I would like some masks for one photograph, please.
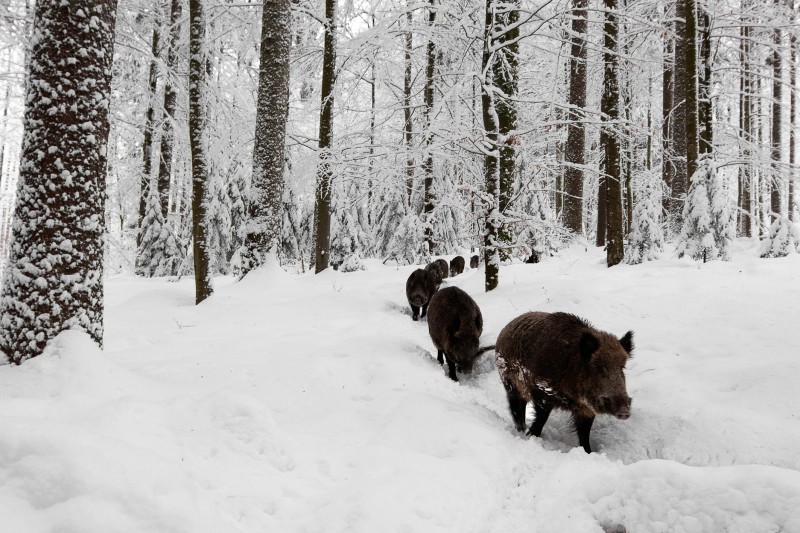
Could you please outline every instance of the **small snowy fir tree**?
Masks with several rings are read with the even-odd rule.
[[[406,215],[406,198],[402,182],[394,183],[387,184],[378,195],[379,199],[375,215],[375,221],[373,225],[373,238],[374,248],[377,254],[383,257],[390,257],[392,246],[395,240],[395,233]]]
[[[772,258],[783,257],[800,251],[800,232],[795,224],[786,217],[779,215],[770,227],[769,235],[762,241],[760,249],[760,258]]]
[[[708,261],[718,259],[720,252],[716,241],[712,218],[709,186],[716,177],[714,166],[711,158],[703,158],[699,163],[697,170],[691,179],[691,183],[683,211],[683,226],[678,242],[677,252],[679,257],[686,255],[696,260]]]
[[[346,257],[339,268],[339,271],[346,273],[364,270],[363,262],[360,256],[356,253],[352,253]]]
[[[563,246],[563,234],[556,224],[553,210],[543,199],[539,191],[535,190],[530,190],[522,196],[522,213],[508,213],[511,218],[520,218],[521,222],[516,239],[515,255],[528,262],[538,262],[542,259],[556,255]]]
[[[429,254],[424,236],[424,226],[419,217],[413,214],[408,214],[402,220],[397,228],[393,233],[387,256],[394,259],[401,264],[419,264],[425,262],[429,259]]]
[[[719,258],[726,261],[730,260],[730,249],[736,235],[736,213],[730,208],[731,201],[728,189],[724,185],[721,176],[717,171],[709,176],[709,194],[711,209],[711,215],[712,227]]]
[[[661,212],[660,199],[652,187],[646,187],[641,193],[634,209],[633,216],[632,230],[629,239],[629,244],[625,256],[625,262],[629,264],[638,264],[644,261],[656,260],[663,251],[664,241],[664,233],[658,218]]]
[[[148,196],[145,215],[142,221],[141,241],[137,255],[137,261],[136,270],[138,275],[149,277],[168,276],[174,273],[181,260],[181,253],[178,242],[171,224],[163,219],[158,192],[155,187],[150,187],[150,192]]]

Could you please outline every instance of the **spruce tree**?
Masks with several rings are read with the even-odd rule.
[[[24,126],[25,130],[10,257],[0,300],[0,350],[16,364],[41,353],[47,342],[66,329],[84,329],[101,347],[103,342],[103,251],[106,151],[109,128],[109,103],[116,11],[116,2],[112,0],[73,1],[37,0],[29,65]]]

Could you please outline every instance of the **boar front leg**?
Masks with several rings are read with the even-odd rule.
[[[456,368],[455,361],[445,353],[444,357],[447,363],[448,367],[448,374],[451,380],[458,382],[458,379],[456,373]]]
[[[419,307],[412,305],[410,305],[412,312],[412,320],[417,321],[418,321],[419,317]]]
[[[595,416],[583,416],[575,415],[575,425],[579,440],[579,444],[583,447],[586,453],[592,453],[589,441],[590,432]]]

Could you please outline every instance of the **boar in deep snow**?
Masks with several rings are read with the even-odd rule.
[[[415,322],[421,317],[425,317],[430,299],[437,289],[437,285],[432,274],[425,270],[421,269],[417,269],[408,277],[406,285],[406,295],[412,311],[412,318]]]
[[[539,437],[553,407],[571,412],[580,444],[587,453],[591,453],[589,435],[595,417],[599,414],[608,414],[624,420],[630,416],[631,399],[627,394],[624,368],[633,350],[633,332],[629,331],[621,338],[594,328],[586,321],[572,314],[560,313],[529,312],[516,318],[503,328],[497,340],[496,349],[497,368],[506,391],[512,418],[518,431],[524,430],[526,404],[532,402],[536,416],[527,434]]]

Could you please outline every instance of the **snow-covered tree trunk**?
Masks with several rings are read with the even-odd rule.
[[[414,186],[414,169],[415,163],[412,155],[413,135],[413,119],[411,103],[412,81],[413,83],[412,71],[413,33],[412,34],[413,15],[412,8],[409,0],[406,0],[406,30],[404,33],[404,75],[403,98],[404,129],[403,138],[407,154],[406,157],[406,177],[407,199],[408,205],[411,206]]]
[[[142,172],[140,178],[139,209],[139,216],[137,244],[141,242],[141,236],[143,231],[142,224],[145,216],[152,178],[152,170],[153,154],[152,147],[155,111],[155,101],[157,86],[158,58],[160,37],[159,18],[154,16],[151,46],[151,54],[148,77],[147,108],[145,115],[142,148]],[[139,258],[141,249],[137,253],[137,270],[139,266]]]
[[[435,0],[429,0],[428,15],[428,30],[429,34],[426,52],[426,62],[424,96],[424,114],[425,126],[423,170],[424,176],[423,205],[423,222],[425,226],[425,236],[428,252],[432,254],[434,250],[432,219],[434,206],[433,197],[433,159],[432,148],[433,136],[432,131],[434,96],[434,79],[436,56],[436,47],[433,39],[434,29],[436,22],[436,13]]]
[[[687,152],[686,137],[687,117],[686,94],[691,82],[690,77],[691,71],[686,63],[688,45],[685,14],[687,9],[687,4],[693,0],[675,0],[675,31],[673,85],[673,110],[670,123],[672,137],[671,142],[673,158],[673,170],[669,204],[671,209],[670,214],[671,228],[680,229],[682,221],[683,204],[689,187],[690,174],[687,174]]]
[[[157,180],[157,184],[163,220],[167,220],[169,212],[170,184],[172,165],[174,141],[174,124],[177,101],[176,80],[175,70],[177,65],[177,49],[180,37],[180,22],[182,10],[181,0],[171,0],[169,35],[169,42],[166,65],[167,73],[165,77],[163,106],[164,112],[160,145],[160,160]]]
[[[500,262],[498,244],[498,235],[501,224],[501,215],[499,206],[500,188],[499,148],[498,144],[499,128],[496,106],[496,99],[492,68],[496,53],[493,35],[495,23],[495,0],[486,0],[481,78],[482,115],[484,131],[483,148],[486,152],[484,158],[484,178],[487,195],[490,203],[486,208],[488,212],[485,225],[484,235],[485,288],[488,293],[499,285],[499,268]]]
[[[573,0],[569,95],[568,131],[565,149],[565,156],[563,218],[565,228],[580,236],[583,232],[583,188],[585,157],[585,126],[583,120],[586,104],[587,67],[586,63],[588,52],[586,43],[588,27],[587,10],[589,0]]]
[[[199,304],[213,293],[210,265],[209,221],[207,215],[209,194],[208,153],[206,130],[207,101],[206,38],[204,0],[189,0],[189,26],[190,30],[189,45],[189,130],[192,166],[192,232],[196,303]]]
[[[752,236],[752,218],[751,214],[752,206],[751,182],[752,172],[750,160],[752,136],[752,127],[751,112],[752,108],[751,89],[750,56],[750,29],[743,19],[740,34],[739,64],[740,70],[739,117],[740,133],[740,140],[739,153],[742,161],[739,169],[738,226],[741,235],[747,237]]]
[[[605,182],[607,207],[606,212],[607,263],[609,267],[619,264],[624,257],[622,202],[622,192],[620,160],[619,121],[619,104],[620,100],[618,76],[618,65],[619,57],[617,53],[619,29],[616,0],[604,0],[605,13],[604,32],[604,68],[603,91],[601,102],[601,113],[604,124],[601,130],[600,144],[603,151],[601,170]]]
[[[689,178],[693,177],[698,167],[699,142],[698,127],[698,84],[697,61],[697,19],[696,0],[682,0],[684,4],[683,16],[685,21],[683,38],[684,46],[684,73],[686,77],[685,94],[685,117],[686,171]]]
[[[263,0],[262,28],[253,166],[248,205],[248,219],[246,223],[246,233],[242,254],[242,276],[265,263],[270,254],[277,255],[280,244],[283,190],[284,186],[285,139],[289,92],[289,60],[291,44],[291,16],[289,0]]]
[[[800,169],[798,169],[797,152],[797,94],[799,90],[797,76],[798,46],[798,38],[793,34],[790,40],[790,62],[789,73],[790,99],[789,144],[789,153],[790,171],[788,193],[788,211],[790,220],[795,223],[799,222],[796,203],[796,191],[800,174]],[[795,14],[795,24],[800,24],[800,15]]]
[[[16,364],[41,353],[47,342],[64,329],[84,329],[101,347],[103,340],[103,250],[106,150],[109,128],[109,101],[116,12],[116,0],[71,1],[37,0],[31,45],[24,124],[25,131],[13,231],[11,255],[6,272],[0,304],[0,350]]]
[[[319,273],[328,267],[330,258],[331,232],[331,188],[332,170],[330,164],[333,129],[333,116],[335,77],[336,49],[335,30],[336,32],[335,16],[336,0],[326,0],[325,17],[321,105],[319,127],[319,143],[315,214],[315,231],[316,235],[315,252],[315,272]]]
[[[770,221],[775,222],[781,215],[781,189],[783,181],[781,177],[782,141],[782,88],[783,84],[782,73],[782,63],[783,59],[781,51],[782,41],[782,32],[777,26],[773,31],[773,48],[770,62],[772,67],[772,124],[770,140],[771,149],[770,154],[772,162],[772,173],[770,183]],[[780,10],[782,0],[774,0],[776,10]]]
[[[709,13],[706,8],[702,8],[699,13],[700,55],[700,65],[703,71],[698,84],[698,101],[699,147],[699,155],[710,154],[713,150],[713,112],[711,96],[712,77],[711,50],[711,22]]]
[[[674,42],[673,37],[665,31],[662,64],[663,75],[662,80],[662,178],[667,194],[663,194],[662,203],[663,209],[667,214],[671,213],[671,196],[672,180],[674,175],[672,133],[672,115],[674,103]]]

